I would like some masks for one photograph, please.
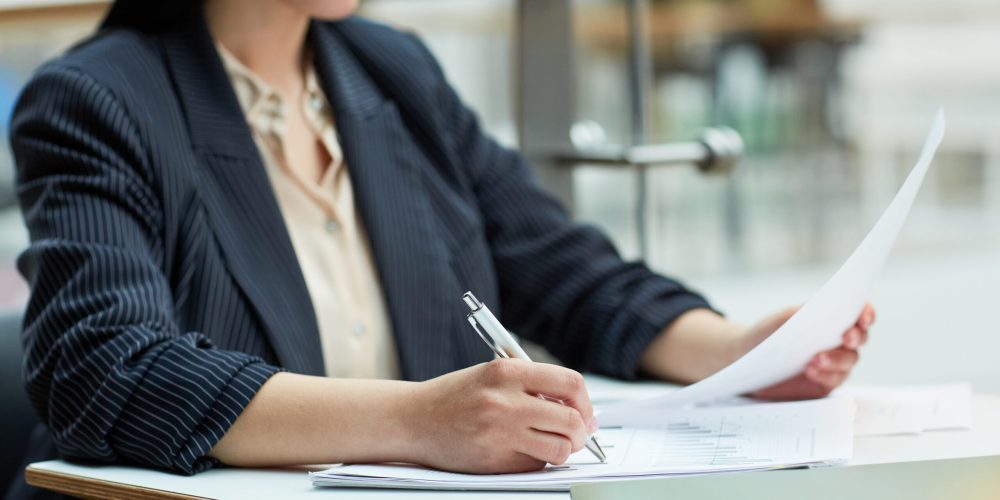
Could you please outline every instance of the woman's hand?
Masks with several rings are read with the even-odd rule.
[[[597,430],[592,408],[581,374],[577,372],[553,365],[513,359],[503,359],[481,364],[441,376],[423,383],[413,394],[409,416],[414,447],[412,461],[439,469],[470,473],[502,473],[538,470],[547,463],[562,464],[572,452],[582,449],[589,434]],[[538,394],[561,400],[566,404],[539,399]]]
[[[875,318],[875,312],[870,304],[866,304],[855,324],[843,333],[841,345],[833,349],[818,353],[811,360],[802,373],[776,385],[751,393],[753,397],[772,400],[794,400],[815,398],[824,396],[843,383],[859,358],[858,349],[867,341],[869,329]],[[770,316],[747,330],[742,339],[742,352],[747,352],[769,336],[799,309],[794,307]]]

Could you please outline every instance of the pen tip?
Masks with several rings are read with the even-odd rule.
[[[599,459],[601,463],[607,463],[607,458],[602,448],[597,441],[595,437],[591,436],[588,441],[586,447]]]

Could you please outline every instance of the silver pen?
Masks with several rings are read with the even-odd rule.
[[[471,292],[466,292],[462,298],[471,311],[468,316],[468,320],[478,334],[499,358],[516,358],[531,361],[530,357],[520,346],[509,332],[483,303],[478,300]],[[604,464],[607,460],[605,453],[592,434],[585,445],[588,450]],[[538,394],[540,398],[562,404],[564,402]]]

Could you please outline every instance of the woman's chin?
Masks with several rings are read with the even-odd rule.
[[[359,0],[281,0],[312,18],[329,21],[342,19],[347,17],[354,13],[358,6]]]

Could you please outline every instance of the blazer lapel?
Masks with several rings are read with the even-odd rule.
[[[192,140],[201,166],[202,194],[219,243],[231,272],[258,316],[281,365],[294,372],[321,375],[325,372],[314,310],[286,227],[255,143],[204,21],[199,17],[177,31],[163,35],[163,47],[187,118]]]
[[[328,26],[314,22],[309,32],[316,56],[316,67],[332,105],[346,161],[351,175],[356,203],[367,231],[394,329],[404,377],[413,380],[427,379],[458,368],[450,337],[454,331],[453,314],[461,304],[451,279],[450,252],[439,236],[434,213],[423,187],[419,163],[422,156],[406,129],[395,104],[385,98],[337,33]]]

